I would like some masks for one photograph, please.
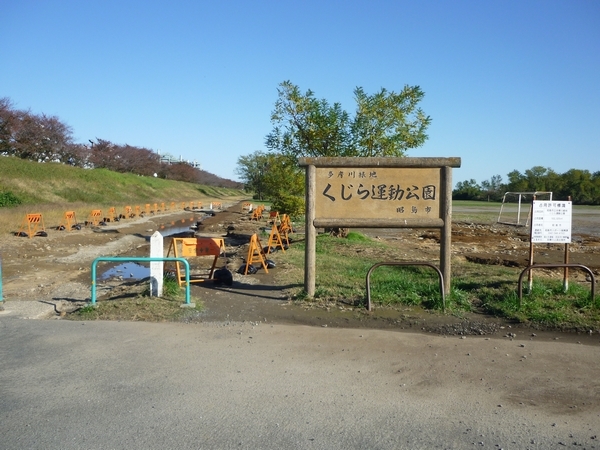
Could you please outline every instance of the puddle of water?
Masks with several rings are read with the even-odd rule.
[[[177,221],[173,221],[169,223],[161,224],[158,231],[164,236],[162,237],[167,237],[187,233],[193,233],[197,227],[205,218],[210,217],[210,214],[203,214],[199,215],[195,215],[187,219],[182,219]]]
[[[127,262],[113,267],[107,270],[101,275],[100,279],[105,280],[116,277],[123,277],[123,279],[129,279],[133,280],[142,279],[146,278],[150,276],[150,270],[149,266],[145,266],[141,264],[134,262]]]
[[[100,280],[106,280],[111,278],[120,277],[133,280],[146,278],[150,276],[150,272],[149,263],[146,265],[134,262],[127,262],[114,266],[108,269],[100,275]],[[181,234],[189,233],[193,234],[197,226],[206,218],[212,215],[204,213],[200,215],[196,214],[186,219],[182,219],[159,225],[159,231],[164,237],[168,237]],[[148,235],[147,240],[151,239]]]

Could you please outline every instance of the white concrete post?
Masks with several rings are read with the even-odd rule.
[[[157,261],[155,262],[150,262],[150,292],[151,296],[162,297],[163,285],[164,261]],[[150,238],[150,257],[156,257],[160,258],[164,257],[163,237],[160,232],[156,231]]]

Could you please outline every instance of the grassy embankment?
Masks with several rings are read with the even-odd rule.
[[[226,199],[240,199],[248,197],[242,191],[135,175],[118,173],[102,169],[93,169],[89,170],[53,163],[42,164],[10,157],[0,157],[0,195],[5,199],[17,199],[20,205],[0,208],[0,236],[16,231],[27,214],[41,213],[47,228],[59,225],[66,211],[75,211],[78,221],[83,223],[92,209],[100,209],[104,212],[114,206],[119,214],[127,204],[133,207],[140,204],[142,211],[146,203],[155,204],[164,202],[167,207],[174,201],[179,209],[182,202],[206,203],[212,200],[219,201]]]

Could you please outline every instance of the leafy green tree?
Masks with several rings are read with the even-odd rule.
[[[236,172],[244,182],[246,190],[254,192],[259,200],[269,199],[273,200],[284,195],[295,196],[302,196],[304,193],[304,174],[298,167],[294,160],[284,155],[279,154],[265,153],[261,151],[256,151],[249,155],[239,157],[237,163]]]
[[[326,99],[317,99],[310,89],[303,94],[299,87],[286,80],[278,86],[278,98],[270,118],[274,128],[266,137],[266,146],[272,153],[289,157],[295,162],[298,157],[366,157],[403,156],[407,149],[421,146],[427,138],[426,130],[432,120],[417,106],[425,95],[418,86],[407,86],[399,93],[382,89],[374,95],[367,95],[361,87],[355,89],[356,112],[353,118],[338,103],[330,104]],[[348,229],[331,229],[331,233],[338,236],[344,236]]]
[[[527,180],[527,189],[530,191],[548,191],[546,184],[548,174],[551,169],[546,168],[541,166],[535,166],[525,171],[525,176]]]
[[[477,183],[475,179],[471,179],[467,181],[458,182],[455,188],[452,193],[452,198],[456,200],[477,200],[481,198],[483,192],[481,188]]]
[[[262,200],[264,199],[264,176],[267,166],[267,155],[261,151],[256,151],[249,155],[244,155],[239,157],[237,162],[236,173],[244,184],[245,189],[256,194],[257,199]]]
[[[488,180],[482,181],[481,185],[481,189],[487,200],[488,201],[497,201],[501,200],[503,193],[502,191],[504,187],[502,183],[502,177],[499,175],[494,175]]]
[[[304,171],[297,166],[296,161],[284,155],[276,154],[267,154],[267,158],[263,181],[265,193],[270,199],[283,195],[300,196],[304,196]]]
[[[523,192],[528,191],[528,182],[525,176],[518,171],[514,170],[509,172],[507,176],[508,178],[507,191],[512,192]]]
[[[295,158],[301,157],[376,156],[403,156],[407,149],[421,146],[427,138],[426,130],[432,120],[417,106],[425,95],[418,86],[406,86],[399,94],[382,88],[377,94],[368,95],[359,86],[354,92],[357,108],[353,119],[337,102],[332,105],[325,99],[317,99],[311,89],[303,94],[299,87],[286,80],[278,86],[278,97],[271,118],[274,129],[266,136],[266,147],[271,151]]]
[[[428,137],[426,131],[431,121],[418,106],[424,95],[421,89],[417,86],[405,86],[400,93],[389,92],[384,88],[372,95],[367,95],[361,87],[356,88],[354,92],[357,108],[351,127],[351,135],[353,139],[352,147],[357,156],[375,157],[380,156],[403,156],[407,149],[422,146]]]
[[[593,200],[592,204],[599,205],[600,205],[600,171],[596,171],[598,172],[593,173],[591,178],[592,186]]]
[[[353,156],[350,152],[349,116],[341,107],[339,103],[330,104],[324,99],[318,100],[310,89],[303,95],[298,87],[289,81],[285,81],[278,86],[278,98],[270,118],[275,128],[266,136],[266,145],[268,149],[283,154],[295,157],[304,156]]]
[[[592,178],[592,174],[587,170],[572,169],[563,174],[564,184],[564,190],[563,197],[571,196],[574,203],[579,204],[594,204],[594,184]]]
[[[508,184],[503,184],[500,176],[496,175],[487,181],[483,181],[479,187],[474,179],[457,183],[456,187],[453,191],[453,199],[480,199],[501,200],[503,192],[523,192],[548,191],[553,193],[553,198],[557,200],[565,200],[570,196],[574,204],[581,204],[600,205],[600,171],[593,173],[587,170],[571,169],[563,174],[559,174],[550,168],[535,166],[521,174],[517,169],[508,174]]]

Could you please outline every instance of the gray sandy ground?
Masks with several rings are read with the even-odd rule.
[[[600,448],[600,347],[520,335],[515,338],[448,337],[377,330],[339,329],[271,324],[263,322],[219,322],[199,324],[165,324],[110,322],[37,321],[20,319],[17,315],[0,315],[0,449],[146,449],[150,448],[217,449],[331,449],[370,448],[393,449],[470,448],[511,449]]]

